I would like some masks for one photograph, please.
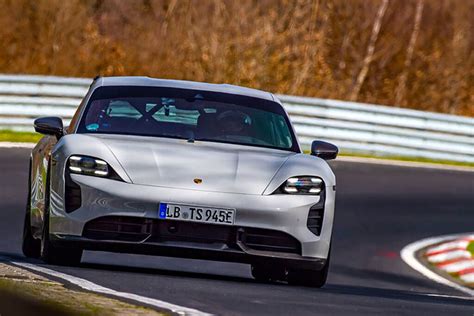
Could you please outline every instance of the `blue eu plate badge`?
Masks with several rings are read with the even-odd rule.
[[[164,219],[166,219],[167,205],[167,203],[160,203],[159,212],[159,218]]]

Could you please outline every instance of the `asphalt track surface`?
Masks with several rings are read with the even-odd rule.
[[[321,289],[294,287],[284,284],[269,284],[259,283],[251,279],[249,265],[194,260],[92,252],[86,252],[81,266],[75,268],[51,266],[49,268],[83,278],[112,289],[141,295],[219,315],[365,315],[369,314],[404,315],[474,315],[474,301],[462,298],[464,294],[445,286],[434,283],[410,268],[400,258],[399,252],[406,244],[426,237],[470,231],[474,229],[474,173],[468,172],[343,162],[331,162],[337,177],[336,216],[330,272],[327,285]],[[0,149],[0,253],[22,261],[21,238],[25,199],[27,192],[27,173],[29,149]]]

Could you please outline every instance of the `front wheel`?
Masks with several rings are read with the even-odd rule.
[[[38,240],[33,237],[31,226],[31,194],[30,190],[31,186],[31,179],[29,176],[28,181],[28,192],[26,205],[25,210],[24,225],[23,230],[22,247],[22,251],[25,256],[29,258],[40,258],[40,251],[41,245],[40,240]],[[31,174],[31,165],[29,171]]]
[[[45,212],[44,219],[41,242],[40,253],[40,259],[49,264],[71,266],[79,265],[80,263],[83,251],[81,248],[74,248],[55,245],[50,239],[49,218],[50,199],[49,198],[50,193],[49,182],[49,175],[48,173],[47,184],[48,189],[45,200]]]
[[[49,234],[49,218],[45,218],[45,221],[43,231],[43,235],[41,241],[41,259],[45,262],[49,264],[69,266],[75,266],[80,264],[81,259],[83,250],[79,248],[72,248],[56,246],[51,242]]]
[[[321,270],[305,270],[293,269],[288,271],[288,282],[290,285],[294,285],[312,287],[319,288],[323,287],[326,283],[328,274],[330,258],[330,251],[327,260],[324,266]]]
[[[251,273],[255,280],[262,282],[267,282],[282,281],[286,279],[286,272],[285,267],[278,264],[251,264]]]
[[[41,244],[39,240],[33,238],[32,231],[31,233],[31,228],[30,213],[28,209],[25,215],[24,224],[23,236],[22,245],[22,251],[25,256],[29,258],[39,258],[40,256],[40,252]]]

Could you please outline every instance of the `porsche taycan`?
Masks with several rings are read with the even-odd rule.
[[[94,80],[72,119],[65,128],[60,117],[44,117],[34,120],[35,131],[45,134],[31,152],[28,194],[23,237],[23,251],[26,256],[40,258],[47,263],[65,265],[79,264],[84,250],[130,253],[236,262],[250,264],[252,276],[261,281],[287,281],[292,284],[320,287],[326,283],[330,258],[336,184],[334,174],[326,161],[337,157],[337,146],[321,141],[313,141],[310,154],[303,153],[288,116],[279,100],[271,93],[237,86],[139,77],[101,77]]]

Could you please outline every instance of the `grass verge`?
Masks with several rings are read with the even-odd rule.
[[[414,163],[427,163],[432,164],[447,165],[465,167],[474,167],[474,163],[445,160],[441,160],[419,157],[397,156],[393,156],[385,155],[383,156],[369,155],[357,153],[352,153],[340,152],[337,157],[349,157],[362,158],[377,159],[391,161],[416,162]],[[304,153],[309,154],[309,151],[305,150]]]
[[[471,253],[474,258],[474,241],[470,242],[470,243],[467,248],[467,250],[471,252]]]
[[[420,157],[397,156],[393,155],[382,156],[368,155],[360,154],[346,153],[342,152],[344,153],[340,153],[340,156],[352,157],[371,158],[386,160],[404,161],[409,162],[430,163],[434,164],[447,165],[461,166],[470,167],[474,167],[474,163],[446,160],[432,159]]]
[[[8,130],[0,130],[0,142],[28,142],[35,143],[39,141],[41,139],[42,135],[37,133],[31,132],[20,132]]]
[[[126,315],[150,315],[154,316],[163,314],[151,309],[126,303],[115,299],[88,292],[72,290],[63,286],[61,283],[49,280],[41,276],[24,269],[19,268],[4,263],[0,263],[0,315],[80,315],[88,316],[103,315],[107,316]]]

